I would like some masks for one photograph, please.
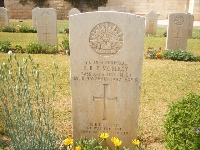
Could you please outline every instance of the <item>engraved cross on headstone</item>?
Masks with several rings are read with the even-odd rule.
[[[43,33],[45,36],[45,41],[47,41],[48,34],[51,34],[47,32],[47,28],[45,33]]]
[[[180,31],[180,26],[178,24],[177,28],[177,32],[175,36],[174,37],[174,38],[176,42],[176,46],[178,46],[180,40],[181,40],[180,32],[179,29]]]
[[[103,120],[106,120],[107,106],[107,101],[109,100],[113,100],[117,101],[117,97],[113,98],[108,98],[107,96],[107,92],[106,94],[108,84],[103,84],[104,86],[104,96],[102,97],[94,97],[93,95],[93,99],[94,101],[97,100],[103,100],[104,105],[103,116]]]
[[[154,22],[155,21],[151,20],[149,22],[149,28],[153,28],[154,26]]]

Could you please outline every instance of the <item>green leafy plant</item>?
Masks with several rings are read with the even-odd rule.
[[[61,43],[63,44],[59,45],[62,49],[63,51],[68,50],[69,50],[69,37],[68,36],[64,36],[63,39],[63,41]]]
[[[17,52],[24,53],[24,50],[21,45],[15,45],[15,50],[16,48]]]
[[[41,53],[46,54],[53,54],[58,53],[58,50],[56,46],[51,45],[47,44],[35,43],[34,42],[29,44],[26,46],[26,52],[32,54],[37,54]]]
[[[168,59],[180,61],[195,61],[197,60],[195,56],[190,52],[185,51],[181,50],[165,50],[162,54],[164,59]]]
[[[54,63],[55,69],[52,73],[52,82],[49,86],[50,81],[47,81],[47,79],[43,72],[40,70],[38,65],[34,63],[32,58],[29,55],[29,59],[24,58],[21,63],[17,60],[16,55],[10,55],[7,63],[3,63],[0,67],[0,102],[2,103],[5,127],[6,127],[6,132],[11,140],[11,145],[12,149],[19,150],[32,150],[36,149],[41,150],[52,150],[57,149],[57,137],[55,133],[54,122],[54,103],[56,82],[55,81],[57,67]]]
[[[159,47],[159,50],[157,50],[153,47],[152,46],[148,46],[148,49],[146,53],[145,52],[145,57],[149,59],[161,59],[162,58],[162,54],[161,47]]]
[[[11,43],[8,41],[0,41],[0,51],[6,53],[11,49]]]
[[[200,114],[200,95],[190,94],[189,95],[181,100],[174,103],[170,105],[168,114],[166,115],[166,119],[164,123],[164,136],[166,147],[166,148],[170,150],[175,149],[179,150],[182,149],[187,149],[196,150],[200,148]]]
[[[12,25],[6,25],[6,26],[2,28],[2,32],[16,32],[16,28]]]
[[[37,33],[37,30],[35,28],[26,26],[22,25],[24,26],[20,26],[18,30],[20,33]]]

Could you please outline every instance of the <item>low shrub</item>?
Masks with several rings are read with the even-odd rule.
[[[63,39],[64,40],[60,43],[63,43],[59,46],[61,47],[63,51],[68,50],[69,50],[69,37],[68,36],[64,36]]]
[[[56,46],[46,44],[36,43],[31,43],[27,45],[26,48],[26,52],[32,54],[41,54],[39,53],[48,54],[53,54],[58,53],[58,50]]]
[[[8,41],[0,41],[0,51],[6,53],[11,49],[11,43]]]
[[[15,47],[16,51],[20,53],[24,53],[25,52],[21,45],[15,45]]]
[[[9,149],[16,150],[53,150],[58,149],[57,143],[58,139],[54,125],[54,103],[56,84],[55,78],[56,78],[57,67],[54,63],[54,68],[51,73],[52,77],[49,81],[41,69],[39,69],[38,65],[34,63],[32,58],[29,55],[29,59],[23,58],[23,61],[18,61],[15,55],[10,55],[7,62],[0,65],[0,100],[3,111],[3,121],[5,125],[6,134],[7,134],[10,140],[11,144],[9,145]]]
[[[19,29],[18,29],[20,33],[37,33],[37,30],[35,28],[26,26],[20,26]]]
[[[168,59],[180,61],[197,61],[196,57],[190,52],[179,50],[165,50],[162,54],[164,59]]]
[[[145,55],[146,58],[153,59],[161,59],[162,57],[162,52],[159,50],[147,50],[147,53]]]
[[[184,149],[188,149],[195,150],[200,149],[200,95],[190,94],[189,95],[181,100],[170,105],[168,114],[166,115],[166,119],[164,123],[164,136],[166,148],[170,150],[175,149],[179,150]]]
[[[12,25],[9,25],[5,26],[3,29],[2,27],[2,32],[16,32],[16,28]]]

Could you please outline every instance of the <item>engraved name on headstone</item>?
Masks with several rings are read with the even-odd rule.
[[[36,17],[37,23],[37,30],[38,40],[39,42],[57,46],[57,19],[56,10],[52,8],[39,8],[37,11],[36,15],[38,16]]]
[[[182,50],[186,50],[187,44],[188,31],[189,23],[189,19],[187,14],[183,13],[172,13],[174,14],[169,14],[169,23],[167,31],[167,36],[166,49],[174,49],[178,50],[178,49]]]
[[[94,137],[98,138],[98,134],[102,132],[108,132],[111,137],[117,137],[123,141],[123,145],[127,146],[131,146],[131,140],[137,137],[139,106],[141,75],[144,41],[144,18],[128,13],[106,11],[100,12],[94,12],[82,13],[69,16],[70,44],[71,87],[72,101],[73,135],[75,139],[82,137]],[[109,139],[108,141],[109,146],[113,146]],[[91,20],[87,21],[83,22],[83,20]]]

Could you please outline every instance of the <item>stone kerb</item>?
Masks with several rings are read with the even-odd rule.
[[[78,139],[81,137],[93,137],[98,138],[98,133],[103,132],[108,132],[111,137],[117,137],[122,140],[124,146],[131,146],[131,140],[137,137],[140,93],[141,73],[143,56],[144,38],[144,18],[128,13],[100,11],[95,12],[83,13],[69,16],[70,46],[71,86],[72,102],[73,138]],[[109,139],[108,141],[109,146],[113,146]]]
[[[9,20],[8,13],[7,9],[3,7],[0,7],[0,27],[4,27],[9,24]]]
[[[57,21],[56,10],[52,8],[40,8],[39,10],[38,8],[36,15],[38,16],[36,17],[37,23],[37,30],[38,42],[44,43],[57,46],[58,41],[57,38]]]
[[[189,19],[188,14],[182,13],[171,13],[173,14],[169,14],[169,22],[167,30],[167,34],[166,49],[186,50],[187,44],[188,33],[189,23]]]
[[[152,11],[148,13],[147,14],[145,18],[145,34],[148,35],[156,35],[157,33],[157,28],[158,14],[153,11]]]

